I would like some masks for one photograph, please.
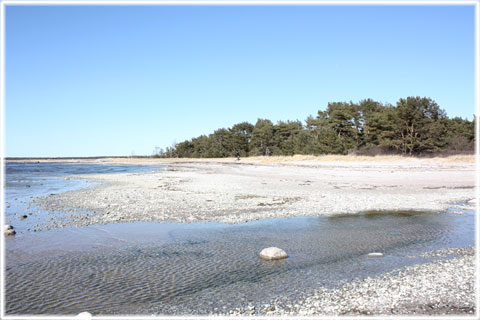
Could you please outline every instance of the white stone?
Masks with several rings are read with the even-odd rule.
[[[288,257],[287,253],[283,250],[279,248],[275,247],[270,247],[262,250],[259,255],[260,257],[261,258],[267,260],[272,260],[283,259]]]
[[[85,319],[85,320],[93,318],[92,317],[92,315],[88,312],[82,312],[80,313],[74,318],[79,319]]]
[[[16,234],[16,232],[13,227],[13,226],[7,224],[5,225],[4,226],[4,235],[7,236],[11,236]]]
[[[370,253],[366,256],[371,257],[383,257],[384,255],[383,253],[375,252],[371,253]]]

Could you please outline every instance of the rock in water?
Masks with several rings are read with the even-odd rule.
[[[92,315],[88,312],[83,312],[79,313],[75,318],[78,319],[83,319],[87,320],[88,319],[92,319]]]
[[[283,250],[279,248],[275,247],[270,247],[262,250],[259,255],[260,257],[261,258],[267,260],[274,260],[283,259],[288,257],[287,253]]]
[[[382,257],[384,256],[383,253],[375,252],[371,253],[370,253],[366,256],[371,257]]]
[[[8,225],[4,225],[4,235],[7,236],[11,236],[16,234],[16,232],[13,227],[13,226],[6,224]]]

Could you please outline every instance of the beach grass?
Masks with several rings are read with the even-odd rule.
[[[471,154],[469,155],[455,155],[440,157],[422,157],[395,155],[361,156],[357,155],[301,155],[285,156],[262,156],[240,157],[240,163],[250,163],[248,162],[271,164],[279,163],[318,162],[376,162],[380,163],[409,162],[444,163],[475,163],[477,155]],[[92,158],[88,159],[74,158],[68,159],[64,158],[60,159],[32,159],[10,160],[11,161],[34,162],[80,162],[131,163],[173,162],[177,163],[186,162],[218,162],[222,163],[235,162],[239,162],[236,157],[216,158],[168,158],[146,157],[104,157],[100,158]]]
[[[455,155],[443,157],[438,157],[426,158],[406,156],[396,155],[361,156],[355,155],[321,155],[317,156],[313,155],[295,155],[291,156],[260,156],[242,157],[239,161],[248,162],[273,163],[306,162],[389,162],[405,162],[414,161],[437,162],[458,162],[475,163],[476,155]],[[156,160],[161,161],[188,162],[194,161],[197,162],[236,162],[238,158],[230,157],[228,158],[156,158]],[[125,158],[125,160],[135,161],[135,158]],[[118,161],[119,159],[114,159]]]

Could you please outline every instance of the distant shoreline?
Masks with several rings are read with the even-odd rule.
[[[300,162],[374,162],[409,162],[413,161],[426,162],[460,162],[475,163],[476,158],[476,154],[460,154],[456,155],[428,157],[414,156],[390,155],[365,156],[347,155],[335,155],[323,155],[319,156],[307,155],[281,156],[263,156],[241,157],[239,161],[236,157],[214,158],[161,158],[149,156],[137,156],[133,157],[123,156],[106,156],[84,157],[4,157],[5,162],[15,162],[19,161],[26,162],[78,162],[111,163],[133,163],[137,162],[140,164],[144,162],[153,163],[170,162],[212,162],[219,163],[224,162],[228,163],[232,162],[249,163],[277,163]]]
[[[87,156],[85,157],[7,157],[3,158],[7,161],[24,160],[83,160],[85,159],[88,160],[102,159],[129,158],[126,156]],[[149,158],[154,158],[151,156],[136,156],[134,157],[130,157],[131,158],[136,158],[140,159]]]

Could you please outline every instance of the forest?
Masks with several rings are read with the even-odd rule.
[[[157,156],[164,157],[217,158],[227,157],[272,156],[301,154],[310,155],[339,154],[373,155],[386,154],[420,155],[474,153],[475,122],[457,117],[449,118],[433,99],[425,97],[408,97],[399,99],[395,106],[378,102],[368,98],[357,103],[335,102],[328,103],[324,111],[318,111],[317,116],[309,116],[304,123],[300,121],[279,121],[275,124],[267,119],[258,119],[255,124],[244,122],[238,123],[229,128],[221,128],[208,135],[202,135],[180,143],[159,152]]]

